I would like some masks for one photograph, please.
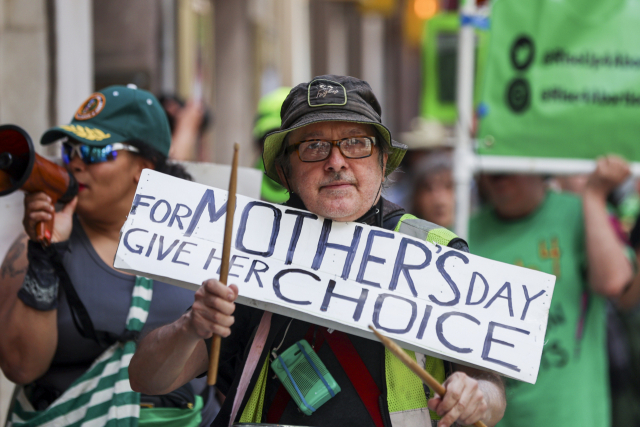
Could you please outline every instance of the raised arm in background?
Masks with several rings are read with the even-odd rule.
[[[610,215],[607,209],[607,197],[612,190],[624,182],[630,173],[628,164],[622,159],[616,156],[611,155],[598,159],[596,170],[590,175],[583,196],[584,223],[589,283],[594,292],[609,298],[618,299],[624,295],[633,278],[633,270],[632,265],[625,252],[625,247],[611,224]]]

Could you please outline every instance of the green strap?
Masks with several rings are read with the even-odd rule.
[[[260,423],[261,421],[267,382],[268,368],[268,364],[269,358],[267,357],[260,373],[259,377],[248,401],[241,415],[240,420],[241,423]]]
[[[11,419],[12,427],[32,427],[81,426],[86,423],[98,426],[137,427],[140,410],[140,394],[131,390],[129,382],[128,367],[136,348],[134,340],[124,343],[116,342],[93,362],[92,366],[80,377],[53,403],[45,411],[35,411],[22,389],[18,394],[12,410]],[[140,331],[147,319],[152,296],[153,281],[143,277],[136,277],[131,303],[127,319],[126,329],[132,331]]]
[[[132,297],[130,308],[126,323],[126,328],[127,330],[140,332],[142,329],[147,319],[151,302],[151,299],[153,287],[153,280],[137,275],[134,287]]]

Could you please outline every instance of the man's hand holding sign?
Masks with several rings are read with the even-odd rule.
[[[430,401],[430,408],[436,411],[443,397],[447,397],[451,399],[455,392],[453,391],[447,394],[445,389],[441,384],[404,352],[402,348],[389,339],[385,337],[377,331],[371,326],[369,326],[379,340],[398,358],[427,385],[439,395]],[[459,418],[463,421],[473,417],[476,411],[480,412],[476,417],[486,418],[482,412],[488,410],[486,402],[482,401],[480,404],[470,405],[465,403],[466,414],[462,414]],[[473,424],[478,427],[487,427],[482,421],[477,421]],[[475,398],[479,399],[483,399],[482,394],[476,394]]]
[[[498,375],[455,364],[447,380],[444,359],[488,369],[531,383],[536,380],[554,280],[552,276],[471,256],[464,242],[450,232],[404,214],[400,208],[378,197],[384,177],[399,164],[405,148],[391,139],[387,129],[380,124],[379,107],[367,84],[349,77],[327,76],[295,87],[283,105],[283,130],[269,135],[265,143],[265,166],[268,174],[292,191],[292,201],[285,207],[237,196],[229,273],[230,288],[210,278],[218,275],[227,195],[224,191],[175,180],[149,171],[141,179],[129,218],[124,226],[115,266],[197,290],[194,307],[177,321],[151,333],[141,343],[130,367],[132,388],[152,394],[170,390],[207,369],[207,350],[203,339],[215,333],[224,336],[220,388],[228,398],[214,425],[264,421],[303,425],[381,425],[384,417],[394,426],[427,424],[431,419],[446,427],[454,422],[470,424],[480,420],[495,426],[505,409],[504,392]],[[342,390],[309,416],[299,413],[287,393],[277,392],[279,385],[267,371],[270,352],[279,354],[303,338],[310,344]],[[448,393],[442,398],[423,388],[419,379],[395,365],[368,329],[369,323],[396,341],[443,383]],[[354,354],[359,368],[345,368],[343,354]],[[409,399],[403,389],[416,381],[420,391]],[[362,382],[387,392],[362,393]],[[268,312],[233,306],[236,301]]]

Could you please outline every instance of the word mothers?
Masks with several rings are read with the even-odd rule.
[[[499,263],[397,233],[361,224],[332,222],[305,211],[283,207],[238,196],[229,277],[236,278],[242,302],[371,338],[367,325],[372,324],[402,343],[403,347],[491,369],[524,381],[535,382],[538,368],[554,280],[553,276]],[[194,289],[205,279],[218,276],[226,210],[226,192],[147,171],[154,176],[138,188],[129,218],[123,229],[115,266]]]

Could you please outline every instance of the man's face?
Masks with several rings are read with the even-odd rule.
[[[296,151],[290,154],[291,176],[287,176],[285,181],[283,173],[279,168],[278,172],[283,183],[289,183],[291,190],[300,197],[309,211],[321,216],[338,221],[353,221],[365,214],[377,200],[381,185],[384,180],[384,169],[388,155],[385,154],[382,169],[379,162],[379,146],[381,142],[377,140],[377,145],[373,147],[372,155],[366,158],[356,159],[345,158],[337,147],[333,146],[329,158],[318,162],[301,162]],[[320,122],[292,131],[288,139],[290,145],[309,139],[338,140],[348,137],[375,136],[373,125],[345,122]]]
[[[544,180],[541,176],[529,175],[503,174],[496,174],[494,175],[482,175],[480,181],[481,190],[486,196],[488,200],[500,215],[509,218],[514,218],[526,215],[535,209],[544,198],[545,190]]]

